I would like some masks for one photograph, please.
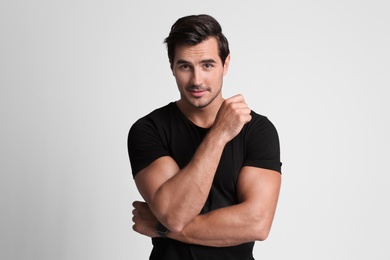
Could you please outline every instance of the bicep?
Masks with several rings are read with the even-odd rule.
[[[281,174],[277,171],[261,168],[248,166],[244,166],[241,171],[238,180],[237,188],[238,198],[241,203],[250,203],[253,210],[260,214],[270,214],[273,216],[276,206],[278,200],[281,183]]]
[[[164,183],[175,175],[179,171],[179,167],[172,157],[167,156],[163,156],[155,160],[149,165],[136,174],[134,178],[137,187],[141,195],[148,204],[150,203],[155,193]]]

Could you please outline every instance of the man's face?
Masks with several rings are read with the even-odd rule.
[[[181,100],[196,108],[204,108],[217,98],[222,98],[221,89],[222,87],[223,77],[227,72],[230,57],[227,58],[223,66],[222,62],[218,54],[218,45],[217,40],[213,37],[212,37],[194,46],[178,45],[175,50],[175,57],[172,66],[173,76],[174,74],[181,96]]]

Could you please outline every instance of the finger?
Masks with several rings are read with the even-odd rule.
[[[244,99],[242,95],[237,95],[239,96],[234,96],[230,98],[225,100],[223,106],[233,106],[231,107],[237,109],[240,108],[248,108],[248,106]]]
[[[250,115],[252,111],[250,108],[246,107],[243,107],[239,109],[242,114],[246,115]]]
[[[233,109],[238,110],[245,113],[245,112],[247,113],[251,111],[251,110],[245,102],[233,102],[235,103],[230,103],[229,106]]]
[[[247,114],[245,121],[243,122],[247,123],[251,121],[252,117],[250,114],[248,116]]]
[[[141,202],[139,201],[134,201],[132,204],[132,205],[134,208],[138,207],[138,204],[139,206]]]
[[[148,208],[147,203],[140,201],[134,201],[132,204],[133,207],[136,208],[141,208],[147,206]]]
[[[227,100],[233,102],[237,102],[244,101],[244,98],[242,94],[237,94],[233,96],[225,100]]]

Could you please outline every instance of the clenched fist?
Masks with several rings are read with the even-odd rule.
[[[222,104],[217,114],[216,119],[212,127],[212,131],[217,131],[220,137],[226,142],[228,142],[234,138],[241,130],[245,124],[249,122],[252,118],[250,114],[251,110],[247,105],[242,95],[239,94],[225,100]]]

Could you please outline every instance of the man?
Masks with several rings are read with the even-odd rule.
[[[281,168],[278,135],[272,123],[265,117],[257,114],[248,107],[242,95],[237,95],[224,99],[221,91],[224,76],[228,70],[230,59],[228,43],[219,24],[213,17],[206,15],[196,15],[180,18],[172,27],[169,36],[165,39],[171,69],[180,93],[180,99],[154,111],[136,122],[130,129],[128,143],[132,171],[136,185],[145,202],[134,201],[133,219],[135,231],[152,238],[153,248],[150,259],[200,259],[205,260],[254,259],[252,253],[255,240],[265,240],[269,233],[277,204],[281,181]]]

